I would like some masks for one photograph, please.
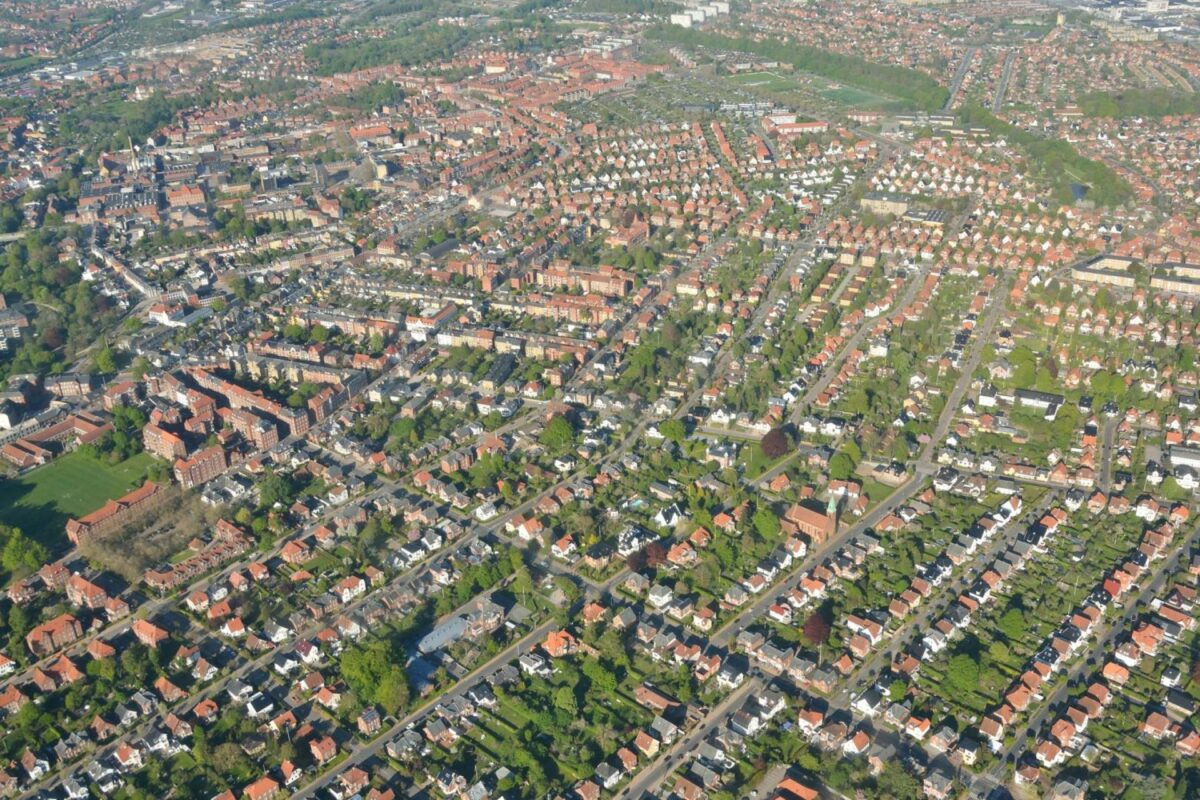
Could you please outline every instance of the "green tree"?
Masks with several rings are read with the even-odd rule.
[[[388,715],[394,715],[407,706],[411,694],[407,676],[402,667],[403,653],[394,651],[386,640],[374,639],[366,644],[349,648],[343,652],[339,663],[342,675],[348,685],[361,700],[378,704]]]
[[[550,450],[556,452],[562,452],[568,449],[574,442],[575,432],[570,422],[563,415],[555,415],[546,426],[540,437],[541,443]]]
[[[855,464],[849,455],[843,452],[837,452],[830,460],[828,471],[829,477],[834,480],[845,480],[849,478],[854,474]]]
[[[93,364],[96,371],[101,374],[112,374],[118,371],[116,356],[112,349],[106,346],[96,354]]]
[[[616,689],[617,683],[616,676],[597,659],[588,659],[583,662],[581,669],[583,674],[588,680],[591,688],[605,694],[610,694]]]
[[[0,557],[0,563],[7,572],[14,572],[24,569],[32,570],[40,567],[45,564],[48,556],[46,549],[39,543],[28,538],[18,529],[12,529]]]
[[[686,428],[683,422],[677,419],[670,419],[659,425],[659,430],[666,439],[678,445],[682,444],[687,435]]]
[[[1011,607],[1007,609],[998,622],[998,627],[1000,631],[1010,642],[1019,640],[1025,633],[1027,629],[1024,615],[1021,610],[1015,607]]]
[[[779,537],[781,529],[779,520],[776,514],[768,507],[764,505],[756,509],[752,518],[753,525],[758,534],[764,539],[768,541],[774,541]]]
[[[578,714],[578,704],[574,693],[571,687],[563,686],[557,689],[554,695],[554,706],[568,716],[573,717]]]

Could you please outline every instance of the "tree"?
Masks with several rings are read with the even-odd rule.
[[[97,372],[101,374],[112,374],[117,372],[118,368],[115,354],[111,348],[105,347],[97,353],[94,362],[94,367]]]
[[[648,544],[644,549],[646,567],[652,569],[657,569],[667,563],[668,550],[662,542],[655,541]]]
[[[778,538],[781,530],[779,520],[775,513],[768,506],[760,506],[755,512],[752,518],[753,525],[758,534],[765,540],[772,541]]]
[[[947,689],[950,693],[961,696],[966,696],[972,694],[978,690],[979,682],[979,663],[967,653],[958,653],[950,659],[946,672],[945,680]]]
[[[216,745],[212,750],[211,757],[209,762],[216,771],[226,777],[240,776],[249,772],[251,768],[249,761],[243,754],[239,745],[231,741]]]
[[[677,419],[671,419],[664,422],[659,427],[659,431],[667,440],[679,445],[685,440],[687,435],[686,428],[683,422]]]
[[[399,662],[402,654],[394,653],[388,643],[381,639],[375,639],[363,646],[352,647],[343,652],[340,661],[341,672],[345,681],[360,699],[378,704],[387,714],[394,715],[407,706],[410,696],[410,691],[407,676]]]
[[[883,769],[875,779],[876,786],[882,796],[896,798],[915,798],[923,795],[921,783],[904,769],[896,760],[888,760],[884,765]]]
[[[245,277],[240,275],[234,275],[228,279],[228,286],[232,294],[239,299],[243,301],[247,300],[250,295],[249,283]]]
[[[0,566],[10,573],[22,569],[35,569],[45,564],[47,559],[46,549],[39,543],[27,538],[19,529],[12,529],[0,557]]]
[[[855,466],[853,461],[850,456],[843,452],[837,452],[830,460],[828,470],[829,477],[834,480],[845,480],[851,477],[854,473]]]
[[[829,639],[831,632],[831,623],[823,609],[817,609],[812,612],[806,620],[803,627],[803,634],[806,640],[815,645],[822,645]]]
[[[272,508],[277,502],[285,506],[292,504],[293,490],[288,480],[277,472],[268,472],[258,484],[260,508]]]
[[[7,619],[9,631],[14,637],[23,638],[29,627],[28,613],[24,606],[15,603],[10,606]]]
[[[583,662],[581,669],[584,676],[588,679],[591,688],[606,694],[613,692],[616,688],[617,684],[616,676],[597,659],[588,659]]]
[[[374,700],[387,714],[395,716],[408,705],[411,695],[407,677],[403,669],[398,666],[393,666],[385,673],[377,687],[374,696]]]
[[[1013,607],[1009,607],[1005,612],[998,622],[998,628],[1009,641],[1017,641],[1026,631],[1026,622],[1023,614],[1020,609]]]
[[[574,429],[570,422],[563,415],[555,415],[549,422],[540,437],[541,443],[552,451],[561,452],[569,448],[574,441],[575,433]]]
[[[556,690],[554,697],[554,706],[568,716],[573,717],[578,714],[578,706],[575,695],[571,687],[563,686]]]
[[[786,434],[783,429],[778,427],[772,429],[762,437],[760,444],[763,454],[770,459],[774,460],[782,457],[788,453],[790,449],[790,443]]]

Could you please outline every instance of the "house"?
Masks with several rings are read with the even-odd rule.
[[[382,718],[377,709],[373,707],[369,707],[362,712],[359,716],[356,723],[360,733],[365,736],[372,736],[379,732],[382,727]]]
[[[577,550],[572,534],[567,534],[562,537],[553,543],[551,550],[553,556],[560,559],[566,560],[571,558]]]
[[[578,642],[572,634],[565,630],[557,630],[549,633],[541,648],[552,658],[560,658],[575,652],[578,648]]]
[[[83,626],[77,618],[67,612],[32,629],[26,636],[26,645],[34,656],[41,657],[68,646],[79,640],[83,635]]]
[[[658,714],[667,712],[679,706],[679,701],[664,694],[648,683],[642,683],[635,691],[635,698],[638,703]]]
[[[242,796],[243,800],[271,800],[279,795],[281,788],[279,783],[269,776],[264,775],[244,788],[242,792]]]
[[[623,776],[621,770],[613,764],[606,761],[598,765],[595,770],[595,776],[598,783],[606,790],[612,790],[619,784]]]
[[[946,800],[954,793],[954,782],[952,777],[937,769],[933,769],[925,777],[922,784],[922,788],[928,798],[932,800]]]
[[[639,731],[635,737],[634,746],[641,754],[647,758],[654,758],[658,753],[660,749],[660,744],[658,740],[644,731]]]
[[[313,759],[319,765],[323,765],[335,758],[337,754],[337,747],[335,741],[329,736],[324,736],[310,741],[310,751]]]
[[[148,648],[155,649],[164,641],[169,637],[168,633],[163,629],[144,619],[141,619],[134,622],[130,629],[137,640]]]

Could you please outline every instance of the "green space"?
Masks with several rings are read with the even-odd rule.
[[[113,464],[80,450],[61,457],[18,478],[0,481],[0,523],[20,528],[27,535],[53,551],[62,548],[65,542],[64,527],[68,519],[86,514],[99,508],[108,500],[121,496],[142,483],[154,459],[148,453],[142,453]]]
[[[1086,199],[1098,206],[1107,207],[1122,205],[1132,198],[1132,189],[1127,182],[1103,162],[1085,158],[1069,143],[1063,140],[1048,139],[1001,120],[982,106],[968,103],[958,112],[959,119],[962,124],[985,129],[993,136],[1001,137],[1023,153],[1032,173],[1050,186],[1057,201],[1064,204],[1073,203],[1075,183],[1087,187]]]
[[[736,75],[729,78],[734,82],[746,87],[760,89],[773,92],[802,91],[806,88],[800,81],[784,76],[769,72],[754,72]]]
[[[909,103],[918,108],[931,111],[941,109],[948,95],[948,89],[929,76],[916,70],[872,62],[857,56],[831,51],[823,48],[800,44],[794,41],[769,38],[758,39],[747,36],[736,37],[673,26],[662,25],[648,31],[648,36],[681,45],[747,53],[792,65],[794,69],[867,90],[885,92]]]
[[[740,87],[772,96],[779,100],[794,103],[817,97],[834,103],[842,107],[901,110],[908,105],[884,93],[824,79],[816,76],[806,75],[794,77],[773,72],[761,71],[730,76],[729,80]]]
[[[1162,88],[1113,93],[1102,91],[1089,92],[1079,97],[1078,104],[1085,114],[1092,117],[1109,117],[1120,118],[1139,117],[1158,118],[1166,116],[1193,115],[1200,112],[1200,96],[1194,92]]]

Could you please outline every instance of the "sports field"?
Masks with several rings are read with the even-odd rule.
[[[66,548],[65,524],[68,519],[86,514],[100,507],[108,500],[121,496],[142,483],[153,456],[143,453],[114,465],[80,452],[65,455],[14,480],[0,480],[0,523],[18,527],[27,535],[42,543],[54,554]]]

